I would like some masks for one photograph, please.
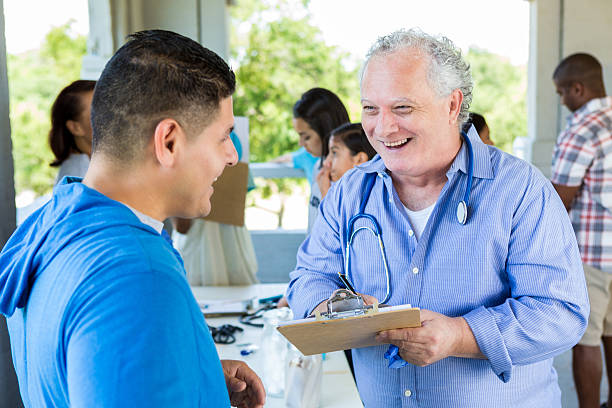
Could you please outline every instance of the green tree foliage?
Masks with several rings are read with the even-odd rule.
[[[485,117],[491,132],[491,138],[500,149],[511,152],[512,144],[515,138],[527,135],[526,90],[526,67],[516,67],[502,57],[481,49],[471,48],[465,56],[471,66],[472,74],[474,81],[473,100],[470,110],[481,114]]]
[[[86,37],[74,35],[71,29],[72,21],[52,29],[47,35],[40,49],[17,55],[9,55],[7,59],[10,100],[11,133],[13,144],[13,154],[15,166],[15,181],[17,194],[26,190],[32,190],[39,194],[43,194],[51,190],[57,170],[49,166],[53,156],[48,146],[47,137],[50,127],[50,108],[59,91],[69,83],[79,78],[81,67],[81,60],[86,51]]]
[[[267,160],[298,148],[298,138],[292,127],[292,107],[302,93],[313,87],[325,87],[338,94],[349,110],[352,120],[358,120],[359,104],[359,89],[356,64],[349,54],[326,44],[319,29],[310,24],[310,17],[304,2],[296,4],[283,0],[258,1],[254,0],[241,0],[240,6],[231,8],[232,30],[232,62],[236,65],[237,91],[234,97],[234,111],[236,115],[247,116],[250,120],[250,136],[251,160],[259,162]]]
[[[234,96],[234,115],[249,117],[250,132],[250,161],[263,162],[298,148],[298,137],[292,126],[292,108],[303,92],[313,87],[322,87],[334,91],[345,104],[353,121],[359,121],[359,89],[356,61],[347,53],[337,48],[326,44],[319,29],[310,23],[311,17],[307,8],[307,0],[298,3],[285,0],[241,0],[239,7],[231,7],[231,58],[237,75],[237,90]],[[280,197],[280,208],[276,210],[266,209],[278,215],[278,227],[281,227],[286,198],[298,188],[304,190],[305,182],[288,179],[258,181],[259,188],[249,195],[249,206],[257,206],[257,195],[266,198],[274,194]]]

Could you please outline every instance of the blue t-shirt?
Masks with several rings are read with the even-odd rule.
[[[315,172],[315,168],[320,158],[313,156],[307,151],[303,147],[292,153],[292,160],[294,168],[302,169],[304,171],[310,185],[312,185],[313,181],[313,177]]]
[[[162,236],[139,220],[129,208],[81,184],[78,179],[65,179],[55,190],[52,200],[32,215],[17,229],[0,254],[0,312],[7,316],[13,357],[23,400],[27,407],[53,406],[58,407],[124,406],[161,407],[226,407],[230,405],[221,365],[213,342],[203,317],[188,285],[180,256]]]

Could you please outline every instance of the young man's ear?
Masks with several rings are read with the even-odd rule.
[[[171,167],[176,163],[177,155],[178,145],[184,142],[185,136],[183,129],[174,119],[162,119],[156,126],[154,131],[153,146],[156,159],[162,167]]]
[[[354,166],[359,165],[368,161],[368,155],[364,152],[359,152],[353,156]]]

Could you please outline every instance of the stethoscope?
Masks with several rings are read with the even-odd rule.
[[[345,263],[344,274],[339,272],[339,277],[346,287],[354,293],[356,293],[348,278],[350,270],[350,249],[355,235],[361,230],[368,230],[377,238],[386,277],[386,295],[381,304],[385,304],[390,299],[390,275],[386,257],[386,253],[382,239],[382,231],[378,222],[374,216],[364,212],[368,200],[376,180],[376,173],[373,173],[367,180],[364,190],[363,198],[360,204],[359,212],[349,219],[345,235],[346,240],[345,255],[346,262]],[[458,221],[461,225],[465,225],[468,215],[468,202],[471,190],[473,175],[473,163],[474,159],[472,145],[466,133],[462,130],[461,134],[466,143],[468,152],[468,174],[465,191],[463,199],[457,205],[456,216]],[[360,226],[355,229],[353,224],[360,219],[366,219],[371,222],[371,226]]]

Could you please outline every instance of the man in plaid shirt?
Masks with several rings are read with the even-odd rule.
[[[612,304],[611,300],[612,280],[612,97],[606,96],[600,63],[593,56],[581,53],[569,56],[561,61],[553,73],[553,81],[562,103],[572,112],[567,125],[558,137],[553,156],[551,181],[568,210],[575,231],[583,262],[591,306],[588,328],[582,339],[573,349],[573,371],[580,407],[599,407],[600,384],[602,373],[602,363],[600,345],[603,337],[607,372],[612,373]],[[608,402],[600,406],[612,406],[612,400],[609,395]],[[607,377],[612,391],[611,374]]]

